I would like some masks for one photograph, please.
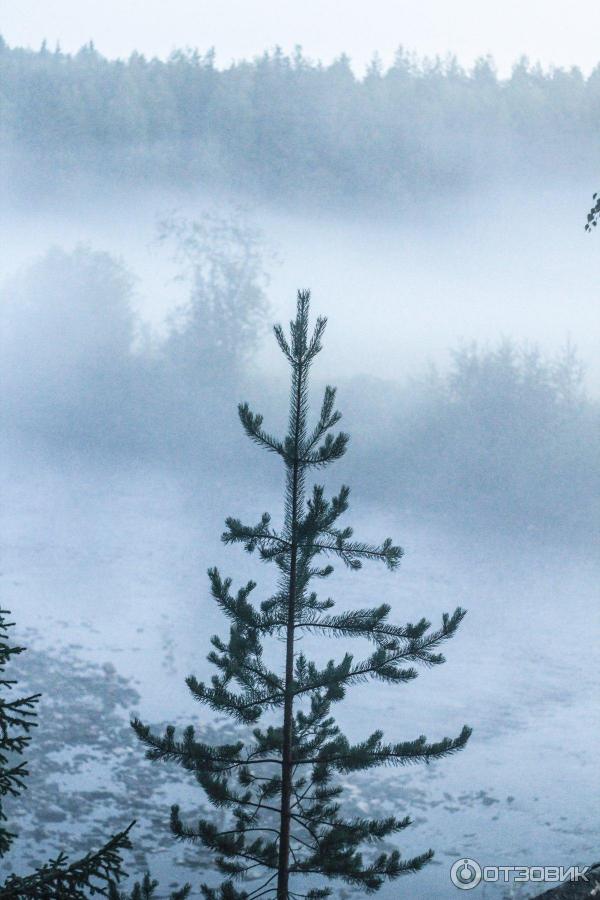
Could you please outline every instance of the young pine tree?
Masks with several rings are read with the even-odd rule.
[[[202,818],[194,827],[183,823],[177,806],[172,807],[171,829],[178,838],[199,842],[216,853],[216,864],[227,879],[217,888],[201,886],[206,900],[253,900],[274,895],[280,900],[302,896],[310,900],[331,896],[326,880],[338,878],[370,894],[387,880],[420,869],[433,856],[432,850],[404,861],[397,850],[362,857],[361,846],[374,844],[407,828],[410,818],[352,818],[342,815],[340,776],[380,766],[438,759],[464,747],[471,732],[466,725],[458,737],[428,744],[425,738],[386,744],[380,730],[353,744],[338,729],[331,714],[333,704],[342,700],[348,686],[371,678],[400,685],[416,677],[415,663],[433,665],[444,662],[438,646],[453,635],[464,615],[462,608],[443,616],[441,628],[432,631],[424,618],[416,624],[392,625],[389,604],[332,614],[333,601],[319,600],[310,583],[329,576],[334,568],[322,558],[337,558],[354,571],[366,560],[379,561],[394,570],[403,552],[389,538],[377,546],[354,540],[351,528],[336,524],[348,506],[348,487],[329,500],[319,485],[305,498],[306,474],[343,456],[349,438],[345,433],[331,434],[341,415],[334,408],[335,390],[327,386],[317,424],[309,429],[307,396],[310,367],[320,348],[326,320],[320,317],[309,336],[309,292],[300,292],[289,341],[279,325],[274,333],[292,372],[288,435],[281,440],[263,429],[261,417],[242,404],[238,410],[244,430],[253,441],[280,457],[286,470],[285,519],[282,530],[274,529],[266,512],[256,525],[245,525],[235,518],[227,519],[223,542],[240,543],[277,567],[280,577],[275,595],[258,605],[252,602],[253,581],[232,594],[231,581],[214,568],[209,570],[212,595],[231,622],[228,640],[213,636],[209,659],[218,669],[209,686],[190,676],[186,681],[194,697],[245,726],[254,726],[250,741],[211,746],[198,739],[190,726],[179,741],[172,726],[160,737],[136,719],[132,724],[153,759],[175,760],[194,774],[214,807],[231,812],[229,824],[222,828]],[[299,638],[312,633],[367,640],[373,647],[367,658],[357,661],[350,652],[320,668],[306,656]],[[262,649],[266,639],[281,637],[285,640],[285,657],[275,669],[268,666]],[[262,874],[258,886],[236,887],[234,881]],[[294,882],[306,880],[315,875],[319,886],[299,889]]]
[[[30,874],[23,876],[12,874],[0,885],[0,900],[85,900],[87,896],[99,895],[108,897],[111,886],[123,876],[121,852],[131,846],[127,835],[131,827],[114,836],[101,848],[70,864],[64,852]],[[5,808],[5,798],[19,796],[26,787],[27,764],[21,759],[31,740],[31,731],[36,725],[36,707],[41,695],[37,694],[24,697],[11,697],[10,692],[17,682],[6,677],[5,671],[12,657],[23,652],[24,648],[10,643],[8,630],[14,625],[6,620],[7,610],[0,610],[0,744],[0,858],[4,858],[10,850],[17,835],[6,827],[8,819]]]

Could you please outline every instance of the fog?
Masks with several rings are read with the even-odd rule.
[[[453,201],[411,207],[378,217],[352,216],[336,217],[322,210],[298,216],[244,200],[242,206],[201,192],[196,197],[119,195],[73,206],[37,211],[33,217],[11,210],[5,212],[0,260],[4,273],[16,272],[54,245],[71,252],[80,244],[109,253],[124,263],[135,281],[131,301],[139,320],[159,337],[165,333],[165,320],[190,292],[171,251],[157,240],[161,221],[173,215],[194,220],[216,212],[243,221],[263,238],[264,269],[269,277],[268,299],[273,320],[287,319],[291,305],[289,284],[312,286],[316,305],[330,317],[329,364],[341,376],[355,375],[357,353],[361,358],[360,374],[400,380],[423,370],[430,362],[447,365],[450,349],[471,341],[490,346],[503,337],[537,346],[548,355],[558,352],[570,340],[578,350],[585,366],[587,388],[597,395],[600,382],[597,346],[600,317],[593,287],[600,270],[600,260],[593,239],[582,230],[590,186],[575,183],[549,189],[517,190],[508,183],[482,196],[469,193]],[[256,364],[269,368],[278,353],[272,340],[262,339]]]
[[[589,156],[574,173],[575,143],[550,149],[534,178],[522,159],[524,145],[534,158],[548,119],[533,137],[506,133],[513,169],[495,162],[487,179],[484,140],[476,129],[454,179],[443,166],[458,157],[452,133],[432,132],[416,189],[410,165],[381,179],[377,203],[369,193],[369,167],[354,146],[347,162],[359,183],[333,159],[298,155],[293,191],[277,168],[278,130],[231,184],[214,148],[203,157],[200,174],[174,166],[185,143],[169,148],[171,171],[157,171],[158,143],[115,171],[111,161],[143,143],[120,144],[82,119],[71,143],[33,146],[23,136],[32,121],[19,105],[1,142],[12,173],[20,147],[24,163],[1,211],[2,546],[4,596],[33,660],[20,662],[22,682],[47,694],[39,732],[60,728],[64,746],[40,743],[36,787],[44,804],[21,803],[22,865],[41,858],[39,844],[78,837],[82,848],[136,817],[140,836],[130,871],[138,877],[147,865],[167,883],[206,880],[207,859],[175,844],[167,828],[170,803],[202,808],[201,790],[180,773],[146,762],[126,723],[134,711],[153,723],[195,721],[216,734],[225,724],[192,703],[183,678],[208,675],[209,636],[224,627],[204,575],[209,566],[272,588],[266,567],[219,542],[226,515],[253,518],[268,508],[281,520],[283,476],[275,460],[249,444],[237,420],[237,402],[248,399],[275,431],[285,425],[288,384],[270,325],[291,318],[297,288],[311,288],[313,313],[329,317],[325,346],[314,371],[314,392],[333,382],[351,441],[349,453],[326,477],[327,486],[352,485],[350,521],[370,540],[390,532],[407,551],[398,573],[336,571],[330,591],[344,609],[387,599],[401,622],[465,607],[469,614],[446,650],[447,663],[400,687],[357,686],[350,691],[337,717],[354,740],[384,723],[389,739],[440,738],[469,723],[475,732],[464,752],[428,767],[386,770],[349,785],[352,807],[361,814],[408,813],[416,821],[399,843],[405,857],[433,846],[437,857],[424,871],[381,890],[380,897],[451,898],[450,864],[465,854],[487,865],[585,865],[597,860],[597,673],[600,389],[598,284],[600,246],[583,228],[593,189]],[[104,739],[91,728],[99,702],[107,718]],[[326,661],[333,652],[322,638],[310,638],[312,651]],[[18,58],[16,65],[49,65],[43,55]],[[547,109],[562,101],[549,75]],[[118,738],[127,762],[107,751],[107,741]],[[453,79],[452,69],[431,82],[442,92]],[[90,71],[102,83],[103,62],[93,54]],[[503,885],[487,885],[481,895],[503,897]],[[81,695],[69,691],[64,671],[72,671]],[[303,193],[301,171],[312,184]]]

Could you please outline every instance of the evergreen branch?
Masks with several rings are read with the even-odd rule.
[[[277,877],[277,873],[274,873],[261,885],[253,891],[248,895],[248,900],[257,900],[268,893],[272,893],[274,889],[272,888],[267,890],[268,885]]]
[[[394,879],[403,874],[419,870],[433,858],[433,850],[406,861],[400,861],[399,851],[393,851],[389,854],[381,854],[370,866],[363,866],[361,853],[340,851],[336,852],[334,847],[329,847],[326,853],[317,855],[312,859],[306,860],[304,864],[293,870],[305,874],[323,874],[329,877],[337,877],[350,884],[362,887],[368,894],[379,890],[385,881]]]
[[[278,323],[274,327],[274,333],[278,344],[291,366],[293,371],[302,366],[307,367],[322,348],[321,341],[327,322],[326,317],[318,317],[310,341],[308,341],[307,319],[306,314],[310,297],[310,291],[298,291],[297,319],[290,322],[291,347],[284,334],[282,326]]]
[[[363,637],[374,642],[387,644],[391,641],[404,640],[418,640],[431,625],[424,617],[416,625],[408,624],[404,626],[391,625],[386,621],[391,609],[390,604],[381,604],[378,608],[353,610],[335,615],[320,616],[315,612],[296,622],[296,627],[323,633],[333,632],[334,636],[352,637],[350,636]]]
[[[177,839],[195,842],[200,842],[206,847],[219,854],[224,860],[230,858],[241,858],[268,868],[277,868],[276,842],[268,842],[259,837],[254,839],[249,846],[246,841],[246,834],[251,831],[269,832],[278,834],[280,833],[270,828],[254,829],[242,828],[237,830],[219,831],[213,823],[200,819],[196,830],[185,825],[180,818],[178,805],[173,805],[171,812],[171,830]]]
[[[281,456],[287,461],[288,457],[283,444],[280,440],[269,434],[262,429],[263,416],[259,414],[254,414],[250,409],[248,403],[243,403],[238,405],[238,411],[239,417],[245,432],[252,440],[269,451],[274,452]]]
[[[340,432],[335,438],[331,435],[327,435],[322,445],[315,451],[305,451],[301,459],[301,463],[305,466],[317,467],[324,466],[331,462],[340,458],[344,455],[350,438],[348,434],[344,432]]]
[[[20,713],[24,718],[23,722],[18,723],[24,727],[34,727],[35,723],[28,722],[29,717],[35,717],[36,714],[34,709],[41,696],[40,692],[39,693],[11,701],[0,699],[0,719],[5,721],[8,713]],[[11,681],[5,681],[2,686],[10,687],[17,682]]]
[[[131,848],[129,833],[135,823],[133,821],[126,829],[113,837],[97,852],[88,854],[83,858],[70,864],[64,854],[44,865],[31,875],[24,877],[11,874],[0,889],[0,900],[85,900],[86,895],[83,891],[89,891],[91,895],[108,896],[110,881],[118,881],[127,874],[123,870],[120,854],[122,850]]]
[[[206,771],[222,772],[230,769],[248,764],[252,759],[251,754],[245,758],[239,757],[245,745],[241,741],[230,745],[222,745],[216,748],[195,740],[194,729],[191,725],[185,729],[183,742],[175,740],[175,726],[167,726],[164,736],[160,737],[152,733],[150,727],[145,725],[138,719],[133,719],[131,725],[137,736],[147,747],[146,757],[151,760],[175,761],[187,769],[192,770],[202,769]]]
[[[361,679],[369,675],[388,681],[404,681],[416,676],[416,672],[410,675],[414,670],[398,670],[398,663],[408,661],[415,661],[428,665],[437,665],[445,662],[442,654],[433,654],[431,650],[454,635],[460,623],[466,614],[466,610],[458,607],[450,617],[446,612],[442,619],[442,627],[438,630],[422,637],[409,639],[405,647],[398,649],[395,643],[385,646],[380,646],[370,658],[349,671],[348,680]]]
[[[319,316],[316,321],[311,339],[306,350],[306,361],[309,362],[321,351],[322,347],[321,341],[327,324],[327,318],[325,317]],[[310,296],[310,292],[307,292],[307,301]]]
[[[226,669],[228,677],[235,677],[238,682],[246,687],[250,687],[253,682],[253,678],[261,682],[271,690],[275,689],[281,693],[284,689],[284,684],[281,678],[276,674],[257,662],[253,664],[247,662],[240,658],[236,658],[222,663],[220,659],[217,659],[216,654],[212,653],[208,655],[207,659]],[[241,673],[245,673],[244,677]]]
[[[473,730],[465,725],[457,738],[444,738],[436,743],[428,744],[425,735],[414,740],[392,744],[382,744],[380,732],[375,733],[376,741],[371,740],[353,746],[349,745],[345,738],[340,738],[333,749],[327,748],[313,759],[302,760],[303,763],[332,766],[339,772],[348,772],[370,768],[383,764],[389,764],[395,766],[419,762],[429,763],[433,759],[437,759],[454,753],[464,748]],[[340,752],[339,748],[345,748]]]
[[[330,699],[342,699],[344,685],[356,684],[370,675],[389,682],[404,683],[418,677],[414,668],[400,669],[398,663],[408,661],[416,661],[428,665],[439,665],[445,660],[441,654],[431,654],[431,649],[454,634],[466,612],[459,606],[451,617],[444,613],[442,629],[421,638],[409,638],[406,646],[400,649],[392,642],[392,650],[381,645],[369,659],[352,667],[352,655],[346,654],[342,662],[336,665],[331,660],[320,673],[311,663],[305,679],[292,685],[293,695],[298,696],[327,687]],[[256,721],[262,710],[280,705],[284,700],[284,691],[280,690],[263,693],[249,689],[241,696],[228,691],[217,678],[213,678],[213,688],[208,688],[191,676],[187,680],[188,685],[197,699],[207,703],[217,711],[224,708],[244,722]],[[423,628],[426,620],[422,620],[418,626],[407,626],[405,630],[414,633]]]
[[[328,430],[336,425],[341,420],[341,413],[338,411],[334,411],[334,407],[336,392],[336,388],[331,386],[327,385],[325,390],[319,419],[314,429],[305,446],[304,452],[309,453],[321,439]]]
[[[155,894],[156,889],[159,884],[157,880],[151,878],[149,873],[146,873],[141,883],[136,881],[133,888],[129,894],[120,892],[115,884],[111,883],[109,889],[108,900],[158,900]],[[191,884],[186,884],[180,889],[172,891],[169,895],[169,900],[185,900],[191,894]]]
[[[227,616],[235,621],[251,628],[257,628],[261,626],[262,618],[247,599],[256,586],[255,581],[248,581],[246,585],[238,590],[237,595],[234,600],[229,590],[233,581],[229,578],[222,579],[217,568],[212,566],[208,571],[211,587],[211,593],[213,597]]]
[[[185,681],[196,700],[208,705],[217,712],[225,710],[246,725],[257,721],[264,709],[279,705],[283,702],[281,693],[266,694],[253,690],[248,690],[241,696],[228,690],[217,676],[212,679],[213,687],[209,688],[193,676],[189,676]]]
[[[404,830],[412,824],[412,820],[407,816],[401,819],[392,816],[382,819],[369,819],[357,818],[346,821],[338,819],[332,820],[308,817],[311,824],[320,824],[343,831],[348,833],[348,838],[355,842],[382,840],[390,835]]]
[[[145,725],[138,719],[133,719],[130,724],[137,736],[147,747],[146,757],[151,760],[175,761],[187,770],[199,770],[222,773],[251,765],[281,765],[281,758],[263,755],[272,751],[272,745],[261,747],[242,756],[244,745],[242,741],[233,744],[214,747],[195,740],[193,726],[188,726],[184,731],[184,738],[181,742],[175,739],[175,726],[166,726],[164,737],[157,736],[151,731],[150,726]]]
[[[284,550],[290,550],[290,542],[273,531],[269,531],[267,527],[270,521],[270,515],[264,513],[259,524],[255,526],[244,526],[238,519],[231,517],[226,519],[227,530],[222,534],[221,538],[224,544],[245,543],[247,552],[253,552],[257,547],[266,548],[274,544]]]
[[[29,772],[27,768],[27,764],[24,762],[10,769],[6,769],[3,765],[0,771],[0,796],[9,796],[17,797],[27,786],[23,779],[29,776]],[[0,812],[0,818],[5,818],[1,811]],[[4,764],[5,761],[3,757],[0,761]]]
[[[388,569],[393,570],[397,567],[404,552],[401,548],[393,545],[391,538],[387,538],[381,545],[377,546],[355,541],[345,540],[343,532],[334,532],[335,543],[321,543],[317,541],[309,545],[311,550],[333,554],[341,558],[347,567],[357,570],[362,567],[361,559],[381,560],[385,563]]]
[[[280,348],[290,364],[290,365],[294,366],[296,362],[286,338],[282,327],[280,324],[276,324],[273,329],[277,342]]]

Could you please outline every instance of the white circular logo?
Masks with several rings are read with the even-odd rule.
[[[462,890],[470,890],[476,887],[481,882],[482,876],[482,870],[480,865],[474,860],[468,858],[464,858],[456,861],[452,866],[450,872],[451,882],[458,888]]]

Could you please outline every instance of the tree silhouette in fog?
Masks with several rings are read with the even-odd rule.
[[[223,379],[242,368],[256,350],[258,341],[265,329],[269,306],[266,294],[268,279],[264,269],[265,247],[261,232],[246,221],[241,211],[225,214],[206,211],[200,219],[192,221],[176,216],[162,221],[159,226],[159,239],[173,246],[173,259],[179,267],[178,278],[189,285],[188,299],[170,318],[171,330],[162,352],[170,365],[181,369],[186,379],[218,367]]]
[[[55,247],[2,286],[2,327],[0,331],[0,373],[2,378],[4,412],[14,411],[14,416],[34,428],[81,431],[94,427],[98,431],[106,430],[113,410],[126,410],[130,387],[131,351],[136,331],[136,322],[132,306],[133,279],[124,264],[107,253],[80,246],[70,252]]]

